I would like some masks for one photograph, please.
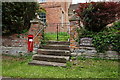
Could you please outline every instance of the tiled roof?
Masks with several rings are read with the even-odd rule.
[[[73,10],[75,10],[78,8],[79,4],[79,3],[77,4],[71,4],[69,8],[69,12],[73,12]]]

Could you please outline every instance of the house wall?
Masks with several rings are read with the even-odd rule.
[[[57,28],[56,30],[57,26],[57,24],[60,23],[69,23],[68,13],[68,9],[70,5],[70,2],[43,2],[45,3],[40,3],[40,6],[44,8],[45,8],[46,12],[46,21],[48,26],[45,31],[48,32],[56,32]],[[63,28],[66,28],[63,30],[64,29],[59,30],[62,32],[66,31],[65,32],[69,30],[67,30],[69,26],[67,26]]]

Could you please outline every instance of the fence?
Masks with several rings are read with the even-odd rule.
[[[46,38],[49,40],[57,40],[57,41],[65,39],[64,40],[70,39],[69,38],[70,28],[70,24],[68,23],[48,23],[46,28],[44,29],[45,37]]]

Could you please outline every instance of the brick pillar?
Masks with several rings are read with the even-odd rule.
[[[36,50],[39,46],[42,43],[40,42],[42,38],[42,31],[40,33],[39,32],[44,27],[43,23],[39,19],[34,19],[30,21],[31,22],[31,26],[28,33],[30,35],[30,34],[32,35],[35,36],[33,37],[35,39],[33,41],[34,42],[34,50],[36,52]],[[38,34],[39,33],[39,34]]]
[[[77,44],[78,44],[75,39],[77,39],[78,36],[76,30],[76,26],[75,25],[71,25],[70,28],[70,50],[73,51],[76,47],[77,49]]]

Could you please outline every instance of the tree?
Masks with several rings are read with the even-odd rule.
[[[90,3],[80,3],[80,4],[77,10],[76,9],[77,14],[79,17],[85,28],[86,29],[90,31],[99,32],[101,30],[107,25],[115,21],[117,20],[115,19],[120,19],[120,3],[118,2],[92,2]]]
[[[39,7],[37,3],[35,2],[3,2],[2,5],[2,31],[3,35],[6,34],[20,33],[22,30],[29,29],[30,25],[30,20],[34,18],[35,16],[36,11],[40,8]]]

